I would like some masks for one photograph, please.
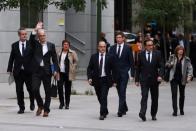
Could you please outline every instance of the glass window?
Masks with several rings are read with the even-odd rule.
[[[43,11],[39,11],[36,5],[31,3],[31,0],[20,0],[20,25],[21,27],[30,28],[34,28],[37,22],[39,21],[43,21]]]

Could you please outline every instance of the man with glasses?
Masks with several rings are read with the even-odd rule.
[[[152,119],[153,121],[157,120],[156,116],[158,108],[159,87],[159,83],[162,81],[163,71],[163,65],[160,52],[156,50],[154,50],[154,45],[152,40],[149,39],[144,42],[145,50],[138,54],[138,61],[136,71],[136,75],[135,79],[136,85],[137,86],[141,85],[141,93],[142,97],[141,102],[141,107],[140,111],[139,116],[143,121],[146,121],[146,114],[147,106],[148,94],[149,90],[150,90],[152,102],[151,107],[151,113]]]
[[[107,116],[109,112],[108,113],[107,103],[107,99],[109,88],[110,87],[112,86],[114,81],[113,74],[114,70],[115,70],[112,56],[106,53],[106,43],[103,41],[99,41],[98,46],[98,53],[92,55],[87,69],[87,73],[88,81],[90,85],[94,86],[97,97],[100,104],[100,115],[99,119],[102,120],[104,120]]]
[[[36,116],[42,115],[41,114],[43,109],[44,111],[43,117],[48,117],[50,110],[50,106],[51,98],[50,94],[51,90],[51,81],[52,73],[51,66],[53,63],[55,67],[56,67],[53,75],[56,77],[57,76],[58,66],[57,56],[54,44],[46,40],[46,34],[44,29],[43,28],[43,23],[39,21],[35,28],[30,37],[31,44],[33,48],[34,53],[33,58],[33,62],[31,66],[33,68],[32,83],[33,88],[35,96],[38,106],[37,113],[36,111]],[[45,100],[44,104],[40,93],[40,86],[42,81],[43,83],[43,84],[45,92]],[[35,37],[37,33],[38,41]],[[51,62],[52,60],[52,64]]]

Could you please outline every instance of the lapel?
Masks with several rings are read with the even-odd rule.
[[[44,55],[44,56],[48,54],[51,50],[51,48],[52,48],[50,43],[47,42],[47,46],[48,50]],[[42,53],[43,55],[43,52]]]
[[[106,73],[106,68],[108,64],[108,54],[106,52],[105,57],[105,64],[104,62],[105,66],[104,67]]]
[[[126,48],[124,47],[126,46],[124,42],[124,46],[121,48],[123,48],[121,54],[119,58],[122,58],[125,53],[124,53]]]
[[[156,55],[154,51],[152,51],[152,55],[151,62],[152,64],[155,60]]]
[[[142,55],[144,60],[145,60],[146,63],[148,63],[146,56],[146,50],[144,50]]]
[[[19,44],[19,40],[16,45],[16,50],[19,55],[20,53],[21,58],[22,56],[22,55],[20,51]]]
[[[30,46],[29,41],[26,41],[26,47],[24,53],[24,55],[25,57],[28,53],[30,49]]]
[[[99,53],[97,53],[95,57],[97,67],[99,70]]]

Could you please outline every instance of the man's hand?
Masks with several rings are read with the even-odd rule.
[[[159,76],[157,79],[158,82],[162,82],[162,77]]]
[[[191,81],[192,77],[190,76],[188,76],[187,79],[187,83]]]
[[[135,82],[135,85],[138,86],[140,85],[139,82]]]
[[[92,85],[92,79],[88,79],[89,86],[90,85]]]
[[[55,71],[53,75],[56,80],[59,80],[60,76],[59,78],[59,73],[58,73]]]
[[[35,32],[36,31],[40,29],[43,29],[43,22],[39,21],[41,22],[38,22],[35,28]]]

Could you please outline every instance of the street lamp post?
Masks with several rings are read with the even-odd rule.
[[[101,0],[97,0],[97,43],[98,43],[100,36],[102,24],[101,20],[102,22],[101,16],[102,18],[102,11],[101,4]]]

